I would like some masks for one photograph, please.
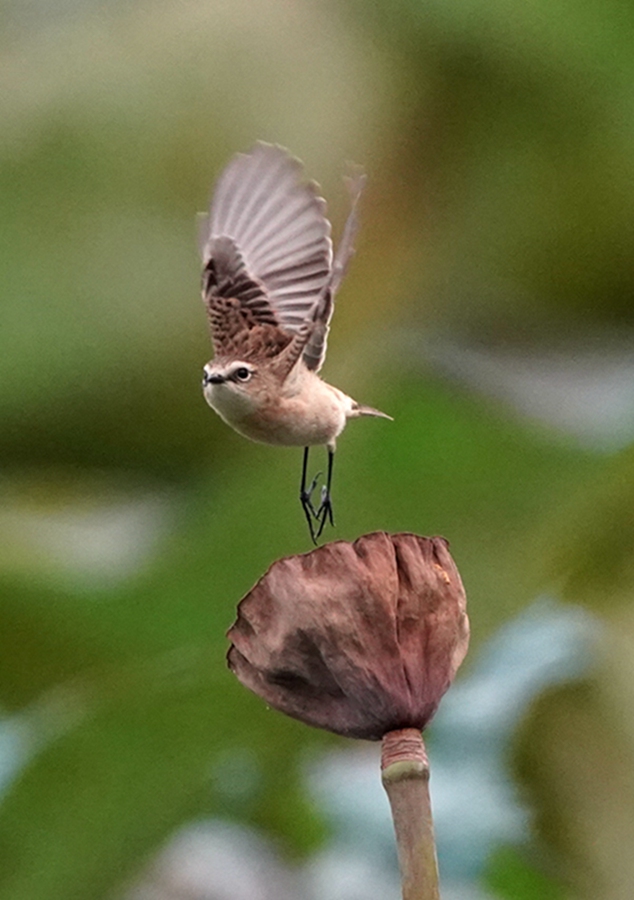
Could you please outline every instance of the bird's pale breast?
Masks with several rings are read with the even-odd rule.
[[[344,429],[352,401],[342,392],[324,382],[317,376],[306,371],[299,383],[278,392],[266,392],[256,395],[236,391],[233,387],[223,384],[214,386],[205,396],[210,406],[237,432],[254,441],[279,445],[304,446],[331,444]]]

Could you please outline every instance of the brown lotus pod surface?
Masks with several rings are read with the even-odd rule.
[[[363,536],[354,542],[335,541],[307,553],[276,561],[238,606],[238,619],[227,634],[232,643],[227,662],[240,681],[273,707],[308,724],[350,737],[380,740],[389,730],[424,727],[433,715],[467,651],[469,632],[465,592],[444,538],[377,532]]]

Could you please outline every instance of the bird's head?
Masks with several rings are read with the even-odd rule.
[[[253,363],[240,360],[234,360],[229,363],[214,360],[204,365],[202,383],[203,393],[208,404],[214,409],[218,409],[219,404],[224,405],[228,404],[247,409],[257,406],[258,370]]]
[[[242,388],[250,382],[256,373],[256,367],[250,362],[236,360],[228,364],[217,363],[213,361],[206,364],[203,370],[203,390],[210,385],[225,385],[230,388],[233,387]]]

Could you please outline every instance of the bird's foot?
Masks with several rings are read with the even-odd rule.
[[[309,453],[310,447],[306,446],[304,451],[300,489],[300,499],[313,544],[317,545],[317,542],[323,531],[327,522],[334,526],[334,519],[330,491],[332,479],[334,452],[332,447],[328,446],[328,467],[326,483],[321,490],[321,498],[317,510],[313,502],[312,497],[322,473],[318,472],[306,488]]]
[[[334,521],[333,508],[330,494],[325,486],[323,487],[320,505],[316,512],[315,518],[319,521],[319,525],[315,536],[317,540],[321,535],[327,522],[329,521],[330,525],[334,526]]]
[[[327,523],[334,527],[334,518],[331,497],[325,485],[321,490],[321,497],[319,507],[315,508],[312,497],[317,485],[318,481],[321,476],[321,471],[313,479],[307,489],[300,490],[300,499],[309,529],[310,535],[313,542],[316,545]]]
[[[318,511],[316,510],[312,501],[312,495],[316,488],[319,479],[322,473],[318,472],[307,488],[302,487],[300,491],[300,500],[305,512],[315,518],[318,518]]]
[[[320,471],[313,479],[307,489],[303,487],[300,491],[300,500],[306,519],[312,541],[316,546],[317,542],[317,538],[321,532],[323,525],[320,527],[318,532],[315,531],[315,523],[320,521],[319,518],[321,507],[320,503],[319,511],[315,509],[312,499],[312,495],[316,488],[317,483],[321,475]]]

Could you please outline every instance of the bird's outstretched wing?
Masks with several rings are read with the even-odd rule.
[[[355,171],[346,181],[351,199],[351,208],[331,269],[329,277],[311,313],[314,324],[303,351],[303,360],[309,369],[319,371],[324,361],[327,348],[327,340],[330,323],[334,309],[334,297],[343,279],[349,262],[354,253],[354,241],[358,228],[357,206],[367,178],[361,171]]]
[[[208,216],[204,217],[201,230],[201,251],[203,259],[203,297],[208,309],[216,352],[221,352],[226,330],[222,328],[223,302],[229,299],[239,302],[239,318],[246,330],[256,324],[276,326],[290,337],[306,332],[307,339],[303,357],[308,367],[317,370],[323,362],[328,326],[332,312],[332,298],[352,251],[354,208],[345,230],[341,248],[333,264],[329,222],[325,215],[326,205],[314,183],[304,181],[301,163],[279,146],[258,142],[250,153],[235,155],[218,180]]]

